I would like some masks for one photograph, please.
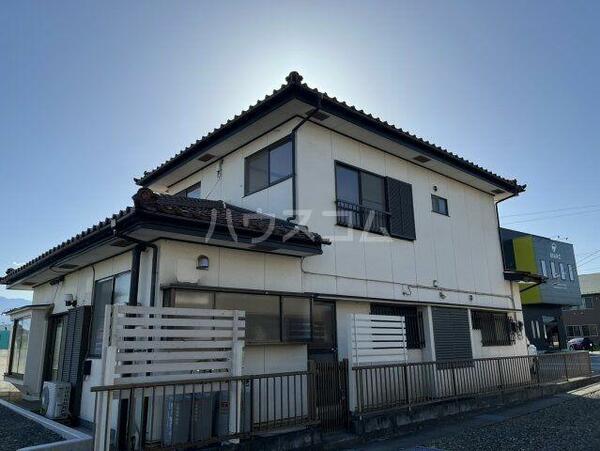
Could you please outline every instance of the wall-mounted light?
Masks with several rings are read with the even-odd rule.
[[[77,301],[72,294],[65,294],[63,298],[64,302],[66,307],[76,307],[77,303]]]
[[[196,269],[201,270],[208,270],[209,268],[209,259],[208,257],[204,255],[200,255],[197,261],[197,265]]]
[[[436,192],[438,191],[438,189],[437,185],[433,185],[433,191]]]
[[[447,296],[441,291],[440,290],[439,295],[440,299],[446,299]]]
[[[432,284],[434,288],[435,287],[438,287],[438,282],[437,280],[433,280]]]

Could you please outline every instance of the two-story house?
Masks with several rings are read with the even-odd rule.
[[[10,312],[14,322],[10,367],[5,377],[30,397],[38,397],[43,380],[67,380],[73,384],[74,413],[86,422],[93,419],[93,398],[89,389],[101,382],[105,305],[117,304],[234,309],[246,311],[243,374],[269,373],[305,369],[309,360],[337,360],[348,357],[348,315],[357,313],[405,316],[409,362],[437,361],[526,354],[518,281],[532,275],[504,270],[496,204],[522,192],[524,187],[302,83],[302,77],[293,71],[280,88],[135,181],[141,189],[133,196],[134,204],[1,277],[0,282],[10,288],[33,290],[33,305]]]

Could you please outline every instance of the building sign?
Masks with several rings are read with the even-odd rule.
[[[561,255],[558,251],[558,246],[556,242],[551,243],[551,247],[550,258],[559,260],[561,259]]]

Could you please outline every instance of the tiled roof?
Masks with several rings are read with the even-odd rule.
[[[219,201],[215,201],[162,194],[157,194],[146,188],[141,188],[133,197],[135,207],[128,207],[47,251],[16,269],[9,269],[4,277],[0,277],[0,284],[12,283],[23,275],[42,268],[55,258],[62,258],[70,253],[74,247],[112,235],[112,222],[118,222],[128,219],[133,220],[141,215],[190,221],[191,225],[197,225],[204,229],[213,221],[216,228],[222,228],[239,233],[246,233],[257,237],[268,236],[282,242],[316,245],[329,244],[319,234],[309,232],[307,228],[263,214],[258,213]]]
[[[41,254],[23,265],[16,269],[12,268],[8,269],[5,276],[0,277],[0,284],[7,284],[9,279],[13,279],[29,269],[39,265],[43,265],[46,260],[55,255],[64,251],[68,252],[69,248],[78,244],[86,239],[91,238],[100,233],[110,228],[110,225],[113,220],[118,220],[130,215],[135,210],[131,207],[128,207],[90,227],[78,234],[66,240]]]
[[[155,193],[146,188],[141,188],[133,198],[136,209],[158,214],[175,216],[179,219],[187,219],[199,222],[207,225],[214,221],[216,227],[230,228],[230,226],[236,231],[254,232],[261,235],[267,233],[274,238],[294,237],[294,241],[320,244],[325,242],[319,234],[309,232],[307,228],[298,226],[293,223],[264,214],[242,208],[220,201],[190,198],[179,196]]]
[[[412,143],[419,144],[424,150],[428,150],[434,154],[477,173],[484,174],[490,178],[496,180],[518,192],[525,190],[525,185],[519,185],[515,179],[504,178],[490,171],[443,148],[370,114],[365,111],[329,95],[325,92],[321,92],[314,88],[310,88],[306,83],[302,83],[303,77],[296,72],[291,72],[286,78],[286,83],[226,122],[222,124],[163,163],[150,171],[145,171],[142,177],[135,179],[136,183],[143,185],[149,183],[157,176],[189,158],[197,152],[210,145],[219,137],[242,125],[246,117],[253,114],[267,103],[272,101],[285,93],[294,89],[319,96],[323,100],[340,109],[359,116],[364,120],[384,129],[389,133],[399,136]]]

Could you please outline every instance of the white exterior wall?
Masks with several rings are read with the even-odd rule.
[[[167,188],[166,193],[175,194],[192,185],[201,182],[201,194],[202,198],[213,200],[221,200],[244,208],[269,214],[285,219],[291,216],[293,211],[292,182],[291,178],[258,192],[244,196],[245,158],[283,138],[289,135],[300,119],[293,119],[288,122],[226,156],[222,160],[222,165],[218,162],[211,165]],[[217,172],[221,167],[222,177],[218,179]]]
[[[302,293],[300,258],[263,253],[238,250],[206,245],[163,240],[158,243],[160,247],[159,285],[175,283],[192,283],[213,287],[297,292]],[[243,363],[243,374],[256,374],[307,370],[307,346],[303,344],[273,344],[271,345],[249,345],[245,347]],[[209,259],[209,270],[196,270],[196,264],[198,255],[206,255]]]
[[[77,306],[92,305],[93,287],[95,281],[130,270],[132,257],[130,252],[117,256],[103,261],[66,275],[63,282],[53,286],[47,283],[34,288],[33,297],[33,304],[40,304],[53,303],[54,307],[51,314],[64,313],[67,309],[63,300],[65,294],[72,294],[77,301]],[[94,396],[89,392],[90,388],[102,384],[101,369],[101,358],[92,358],[91,374],[84,379],[82,389],[81,416],[84,420],[93,421]],[[42,352],[28,352],[27,369],[28,379],[32,386],[30,390],[35,386],[41,387],[42,381],[42,371],[47,343],[44,341],[39,348],[36,344],[35,349],[41,349]],[[151,250],[142,254],[140,283],[138,302],[145,304],[149,304],[149,284],[151,272]],[[47,328],[47,320],[43,322],[38,322],[37,327],[43,327],[44,332]],[[33,370],[40,367],[39,371]]]
[[[324,255],[308,258],[304,261],[303,286],[306,291],[419,302],[437,302],[505,308],[521,308],[512,302],[510,284],[503,279],[503,267],[493,197],[461,183],[308,122],[299,129],[297,147],[297,176],[298,210],[311,212],[306,224],[314,231],[332,239],[332,245],[323,247]],[[384,176],[400,179],[412,185],[416,232],[416,241],[401,240],[352,230],[335,224],[335,160]],[[450,217],[431,212],[431,193],[448,199]],[[444,289],[445,299],[439,298],[440,287]],[[331,212],[326,217],[320,212]],[[433,287],[435,280],[439,288]],[[371,240],[365,241],[363,235]]]

